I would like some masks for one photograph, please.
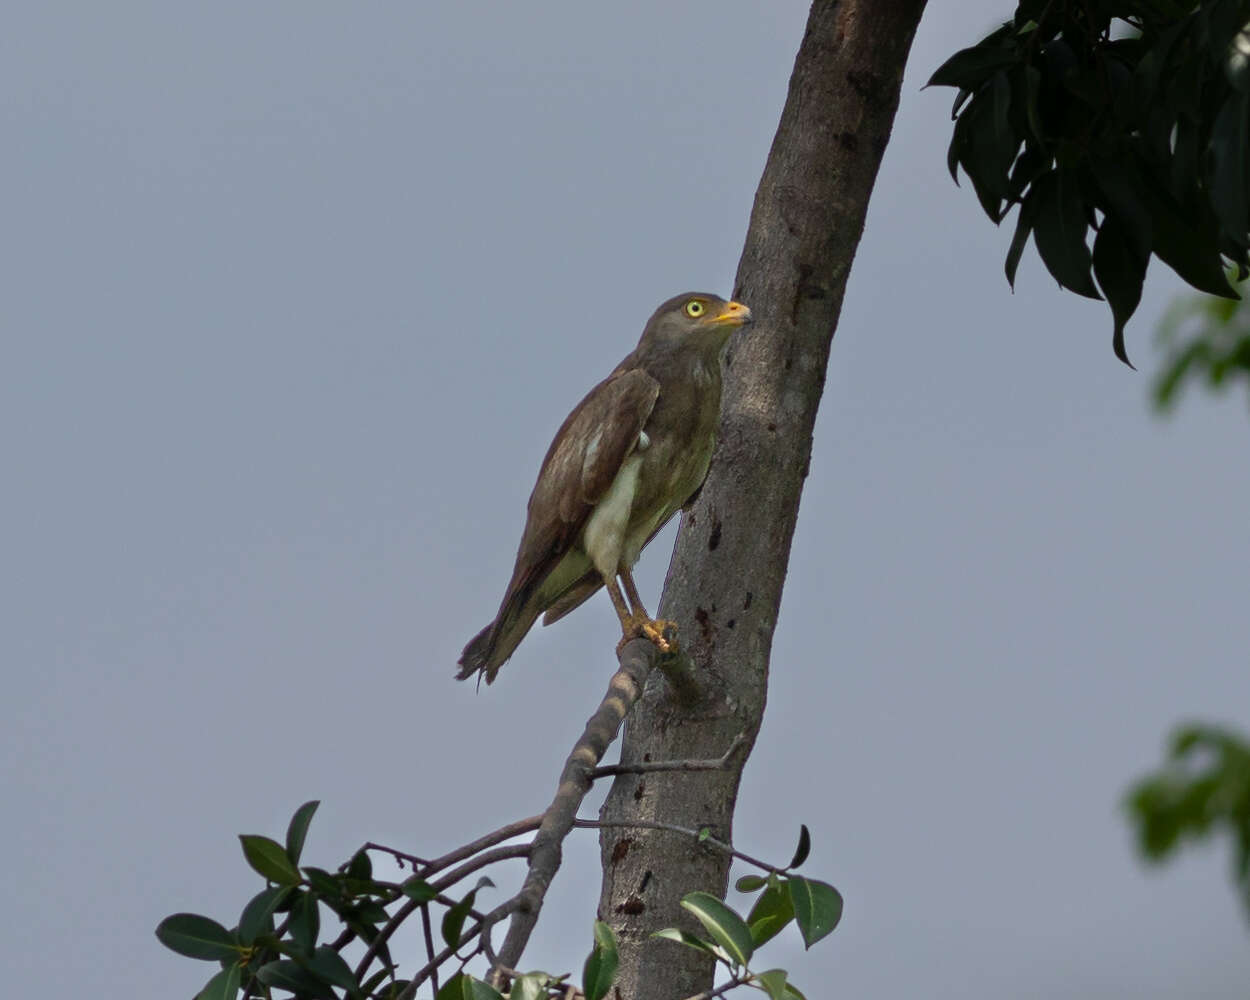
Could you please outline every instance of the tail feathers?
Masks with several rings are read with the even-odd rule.
[[[492,640],[496,622],[492,622],[484,628],[466,645],[458,662],[459,666],[456,676],[458,680],[465,680],[476,674],[482,675],[486,675],[488,685],[493,679],[494,671],[489,671],[491,654],[493,644]]]
[[[539,608],[522,608],[519,612],[507,613],[480,631],[465,647],[459,661],[458,679],[465,680],[476,674],[488,684],[492,683],[501,667],[510,657],[534,623],[539,613]]]

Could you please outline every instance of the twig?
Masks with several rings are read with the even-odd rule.
[[[501,966],[516,967],[535,926],[548,888],[561,862],[563,840],[572,829],[578,808],[592,785],[591,774],[616,736],[626,716],[640,696],[659,654],[654,644],[644,639],[636,639],[625,645],[619,655],[620,667],[610,680],[607,692],[566,760],[555,796],[544,814],[530,850],[529,869],[524,885],[515,898],[517,905],[512,914],[508,932],[490,974],[489,981],[497,985],[502,977],[496,972]]]
[[[424,942],[427,950],[427,957],[431,962],[434,958],[434,948],[430,915],[428,905],[420,907]],[[431,969],[430,977],[433,991],[436,996],[439,991],[439,983],[437,965]]]
[[[420,873],[421,877],[425,878],[481,851],[516,836],[538,829],[543,817],[539,815],[516,821],[485,835],[470,843],[457,848],[442,857],[427,862]]]
[[[728,991],[738,986],[751,982],[751,976],[745,979],[734,976],[732,978],[713,990],[701,992],[685,999],[688,1000],[713,1000],[715,998],[724,996]]]
[[[767,872],[782,872],[786,870],[739,851],[729,844],[701,831],[656,821],[636,820],[613,821],[607,820],[593,820],[577,818],[573,824],[576,828],[591,829],[601,829],[607,827],[622,827],[661,830],[690,836],[700,843],[711,846],[747,863],[755,866]]]
[[[404,861],[409,863],[415,873],[419,866],[427,866],[430,862],[417,856],[380,844],[371,841],[365,843],[360,850],[365,851],[376,851],[388,854],[394,857],[402,871]]]
[[[455,949],[448,946],[431,959],[428,963],[414,974],[408,985],[398,996],[396,1000],[414,1000],[417,988],[427,980],[436,975],[439,967],[456,953]],[[481,925],[477,924],[470,928],[467,934],[463,935],[462,940],[469,940],[478,933]],[[480,949],[475,949],[470,958],[477,954]]]
[[[597,767],[591,773],[592,779],[623,774],[639,774],[672,771],[688,771],[721,770],[728,768],[737,752],[748,743],[745,733],[739,733],[724,754],[716,759],[643,762],[635,764],[625,764],[619,763]]]
[[[526,857],[533,850],[530,843],[507,845],[484,852],[466,862],[442,878],[428,884],[437,891],[442,892],[475,871],[499,861]]]
[[[450,907],[457,902],[442,895],[445,890],[476,870],[499,861],[525,857],[530,849],[528,844],[517,844],[502,847],[483,853],[429,886],[437,892],[434,899]],[[425,921],[428,925],[427,904],[409,898],[386,922],[366,950],[356,969],[356,979],[361,981],[370,964],[394,933],[418,907],[423,910]],[[469,910],[470,914],[480,922],[487,919],[474,910]],[[427,925],[427,941],[430,939]],[[435,966],[445,959],[445,955]],[[343,934],[350,934],[350,929]]]

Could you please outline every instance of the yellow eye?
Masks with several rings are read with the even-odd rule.
[[[705,313],[706,307],[703,301],[695,299],[689,301],[685,306],[685,311],[688,316],[692,318],[697,318]]]

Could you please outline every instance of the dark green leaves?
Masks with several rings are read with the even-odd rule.
[[[1202,840],[1218,832],[1231,840],[1234,878],[1246,910],[1250,913],[1250,740],[1246,735],[1213,725],[1183,726],[1172,735],[1165,763],[1155,772],[1138,781],[1130,790],[1126,802],[1142,856],[1157,862],[1171,857],[1184,843]]]
[[[1100,298],[1090,275],[1091,255],[1085,241],[1088,224],[1085,205],[1073,176],[1057,170],[1046,173],[1034,182],[1031,200],[1036,199],[1034,206],[1034,236],[1038,250],[1048,270],[1060,285],[1081,295],[1093,298]]]
[[[242,984],[242,968],[237,964],[233,964],[211,978],[197,996],[195,1000],[235,1000]]]
[[[695,916],[707,931],[715,943],[722,948],[734,963],[743,966],[748,964],[754,951],[754,942],[747,924],[731,909],[715,897],[705,892],[694,892],[684,897],[680,905]]]
[[[619,957],[615,937],[610,927],[602,921],[594,921],[594,946],[584,965],[583,974],[583,990],[586,1000],[601,1000],[606,997],[615,977],[619,962]]]
[[[762,945],[775,936],[796,916],[789,888],[785,881],[776,880],[759,897],[748,915],[747,921],[752,939],[757,947]]]
[[[788,867],[790,870],[801,866],[807,859],[810,853],[811,845],[810,831],[805,824],[801,824],[799,841],[794,855]]]
[[[480,981],[469,975],[462,972],[457,974],[440,989],[435,1000],[502,1000],[501,995],[487,984]]]
[[[157,926],[156,935],[165,946],[178,953],[191,958],[207,960],[228,960],[237,959],[239,955],[239,944],[225,927],[207,917],[191,913],[179,913],[166,918]]]
[[[1206,0],[1200,4],[1119,0],[1058,4],[1019,0],[1014,19],[978,44],[955,54],[936,71],[929,83],[956,88],[955,123],[947,158],[953,176],[962,168],[987,214],[997,223],[1016,205],[1018,213],[1004,268],[1011,284],[1030,234],[1047,269],[1062,287],[1091,298],[1106,297],[1113,316],[1113,350],[1127,363],[1123,329],[1138,306],[1149,258],[1156,255],[1196,288],[1219,296],[1232,294],[1223,277],[1225,262],[1250,266],[1250,33],[1242,33],[1248,14],[1241,0]],[[1120,30],[1129,17],[1142,31],[1130,37]]]
[[[842,897],[835,888],[826,883],[790,875],[788,882],[796,920],[807,949],[833,930],[841,918],[843,907]]]
[[[270,838],[258,835],[239,835],[245,857],[251,867],[265,878],[284,886],[298,885],[301,880],[299,873],[283,846]]]
[[[448,909],[443,918],[441,926],[442,937],[449,947],[454,949],[459,947],[462,930],[466,918],[471,910],[477,893],[481,888],[495,885],[490,879],[483,877],[478,883],[462,900]]]
[[[298,865],[309,825],[314,814],[319,805],[319,801],[314,800],[305,803],[299,807],[289,823],[286,838],[286,853],[292,863]]]

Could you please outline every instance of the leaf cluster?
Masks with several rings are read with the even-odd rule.
[[[1017,206],[1016,227],[1004,264],[1010,284],[1030,235],[1046,268],[1061,286],[1086,297],[1107,299],[1113,318],[1113,350],[1127,364],[1123,328],[1138,306],[1149,259],[1157,256],[1193,287],[1213,295],[1236,297],[1223,274],[1226,263],[1234,264],[1244,279],[1250,268],[1250,0],[1019,0],[1013,19],[978,43],[949,57],[928,83],[957,88],[947,166],[958,183],[959,168],[968,176],[984,212],[997,224]]]
[[[1159,863],[1173,856],[1184,843],[1203,840],[1218,832],[1226,832],[1233,842],[1233,877],[1247,911],[1250,915],[1250,744],[1244,736],[1223,728],[1206,725],[1182,726],[1172,735],[1165,762],[1160,769],[1132,785],[1125,802],[1143,857]]]
[[[400,883],[376,879],[367,847],[334,871],[299,864],[307,831],[318,803],[314,801],[303,804],[292,817],[283,843],[262,835],[240,835],[244,860],[267,884],[244,907],[236,924],[230,928],[200,913],[178,913],[165,918],[155,930],[160,942],[186,957],[218,962],[221,968],[197,995],[197,1000],[232,1000],[255,997],[271,998],[276,990],[302,1000],[396,1000],[414,995],[415,982],[399,977],[387,942],[397,926],[416,910],[421,913],[431,960],[418,978],[437,978],[437,968],[450,962],[461,967],[438,993],[439,1000],[463,997],[482,1000],[499,994],[470,991],[462,968],[478,949],[461,958],[457,951],[476,936],[476,928],[464,931],[479,889],[494,884],[484,877],[463,898],[452,898],[417,874]],[[437,903],[444,909],[439,925],[445,947],[436,955],[430,933],[430,908]],[[336,917],[342,928],[332,940],[322,941],[324,910]],[[352,946],[364,948],[364,956],[353,969],[343,955]]]
[[[155,934],[165,946],[186,957],[218,963],[220,967],[197,995],[197,1000],[271,999],[276,991],[299,1000],[414,1000],[421,985],[429,983],[437,1000],[602,1000],[609,995],[620,963],[616,940],[607,923],[594,922],[592,950],[585,961],[580,989],[568,983],[569,976],[499,968],[508,981],[506,993],[468,973],[468,964],[482,954],[493,964],[486,928],[504,909],[485,915],[474,908],[479,891],[494,884],[484,876],[463,896],[448,896],[446,890],[489,864],[526,854],[529,845],[495,847],[502,841],[534,827],[539,817],[517,822],[431,861],[369,843],[335,871],[300,864],[305,838],[318,802],[301,805],[290,821],[284,843],[259,834],[239,837],[245,861],[267,884],[245,906],[233,928],[197,913],[174,913],[159,923]],[[810,836],[805,825],[791,865],[777,869],[716,842],[705,829],[697,832],[698,839],[758,865],[767,875],[740,878],[739,891],[761,892],[746,919],[707,893],[691,893],[683,903],[711,934],[708,940],[674,931],[659,933],[707,951],[730,967],[735,977],[725,986],[754,985],[778,1000],[804,1000],[781,968],[755,974],[747,967],[756,949],[794,921],[808,947],[832,931],[842,913],[842,898],[831,885],[793,874],[810,852]],[[401,978],[390,951],[390,938],[400,925],[416,914],[420,915],[428,962],[408,978]],[[375,878],[369,851],[380,851],[413,866],[414,875],[399,883]],[[342,928],[331,940],[323,940],[323,910],[338,918]],[[434,906],[442,908],[438,925],[444,946],[437,950],[432,934]],[[350,947],[364,954],[353,968],[343,955]],[[439,988],[440,970],[451,972]]]
[[[802,826],[798,848],[790,865],[783,869],[770,869],[765,876],[745,875],[736,882],[738,892],[759,894],[745,918],[724,902],[705,892],[690,893],[683,898],[681,905],[699,921],[706,936],[692,934],[678,928],[669,928],[656,932],[655,937],[674,941],[709,954],[728,969],[730,978],[726,986],[752,985],[762,990],[773,1000],[805,1000],[804,995],[789,979],[785,969],[771,969],[761,972],[751,971],[750,965],[757,949],[775,937],[792,922],[796,924],[807,949],[831,933],[841,919],[844,904],[840,893],[827,883],[794,874],[793,870],[801,865],[811,851],[808,827]]]
[[[1159,411],[1168,411],[1176,404],[1184,383],[1202,379],[1211,390],[1220,391],[1239,381],[1250,391],[1250,308],[1244,300],[1237,301],[1202,295],[1194,295],[1178,299],[1168,310],[1159,326],[1159,340],[1167,355],[1152,386],[1154,404]]]

